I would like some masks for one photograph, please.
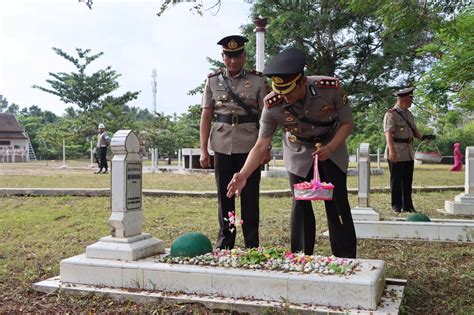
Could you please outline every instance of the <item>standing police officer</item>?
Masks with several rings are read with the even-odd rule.
[[[98,139],[96,147],[96,149],[99,153],[99,170],[94,173],[96,174],[102,173],[107,175],[108,171],[107,154],[107,146],[108,136],[105,130],[105,125],[101,123],[101,124],[98,125],[99,134],[98,132]]]
[[[220,228],[216,248],[226,248],[230,249],[234,247],[236,231],[234,226],[229,226],[229,212],[235,212],[235,198],[226,196],[226,188],[234,173],[239,171],[243,165],[250,150],[256,142],[258,135],[258,123],[260,114],[263,107],[263,99],[268,91],[266,80],[260,72],[244,70],[244,65],[246,58],[244,46],[248,39],[238,35],[223,37],[217,44],[222,45],[222,59],[226,67],[208,76],[205,86],[202,102],[202,110],[200,126],[200,143],[201,149],[200,164],[203,169],[211,166],[208,148],[214,151],[214,161],[215,173],[218,195],[218,216]],[[246,248],[259,247],[259,197],[260,169],[255,169],[249,176],[249,184],[241,195],[241,217],[244,223],[242,227]],[[270,153],[266,150],[266,160],[260,159],[259,162],[268,162]],[[214,122],[211,129],[211,122],[214,118]]]
[[[277,127],[282,126],[286,132],[283,139],[284,162],[289,174],[290,186],[293,192],[293,184],[304,181],[309,181],[313,178],[314,155],[318,153],[318,167],[321,181],[334,183],[333,201],[325,201],[332,253],[339,257],[356,257],[356,236],[347,195],[347,178],[348,154],[345,142],[353,127],[352,111],[345,100],[339,79],[322,76],[304,76],[305,58],[303,52],[295,48],[290,48],[277,55],[265,68],[264,75],[271,77],[273,92],[266,96],[265,105],[260,122],[261,126],[257,142],[240,172],[235,174],[228,186],[228,196],[239,195],[253,170],[258,167],[260,157],[270,143]],[[314,250],[316,223],[311,201],[293,200],[291,216],[291,252],[303,251],[310,256]]]
[[[390,173],[391,203],[392,210],[398,213],[402,211],[411,212],[416,212],[412,199],[412,188],[414,165],[414,154],[413,137],[424,140],[432,140],[436,137],[433,135],[421,135],[416,126],[414,117],[409,110],[412,104],[414,87],[408,87],[392,94],[397,97],[395,106],[387,111],[384,117],[384,131],[387,145],[386,146],[384,155],[388,162]]]

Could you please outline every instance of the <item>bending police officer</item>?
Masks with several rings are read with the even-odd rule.
[[[259,158],[270,143],[277,127],[282,126],[285,131],[283,139],[283,154],[285,166],[289,173],[290,189],[296,183],[312,180],[314,164],[314,154],[318,154],[319,162],[319,172],[321,180],[335,184],[332,201],[325,201],[332,253],[339,257],[356,257],[356,237],[347,194],[347,177],[348,155],[345,141],[354,126],[350,106],[344,102],[339,80],[331,77],[304,75],[305,58],[303,52],[295,48],[290,48],[277,55],[265,68],[264,75],[271,77],[273,92],[265,97],[265,105],[260,122],[259,138],[251,151],[243,168],[235,174],[228,186],[228,196],[240,194],[253,170],[259,166]],[[309,255],[314,251],[316,223],[311,201],[293,200],[291,215],[291,252],[303,251]],[[338,216],[342,217],[342,223]]]

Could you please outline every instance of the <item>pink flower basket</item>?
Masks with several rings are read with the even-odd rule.
[[[313,178],[310,182],[306,182],[298,183],[293,185],[294,189],[294,196],[295,200],[332,200],[334,185],[330,183],[321,183],[318,170],[318,157],[319,156],[315,155],[314,170],[314,174]]]

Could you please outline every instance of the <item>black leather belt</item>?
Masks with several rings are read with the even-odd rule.
[[[258,122],[259,120],[257,115],[250,115],[252,116],[246,115],[231,115],[219,114],[218,116],[217,114],[215,121],[229,124],[234,125],[248,123]]]
[[[398,138],[394,137],[393,140],[394,142],[401,143],[411,143],[413,142],[413,138]]]
[[[307,137],[309,138],[302,137],[292,134],[288,136],[288,140],[291,142],[295,142],[297,140],[305,143],[309,143],[313,145],[320,143],[327,142],[332,139],[334,129],[331,129],[325,133],[324,134],[312,137]]]

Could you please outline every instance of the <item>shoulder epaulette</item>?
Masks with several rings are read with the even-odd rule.
[[[218,69],[218,70],[212,73],[210,73],[208,74],[208,78],[218,75],[221,73],[223,73],[224,69]]]
[[[396,110],[395,108],[391,108],[386,111],[390,113],[397,111]]]
[[[267,108],[270,108],[282,102],[283,98],[282,96],[274,92],[269,93],[264,99],[264,103]]]
[[[262,77],[263,77],[263,73],[255,70],[249,70],[248,73]]]
[[[340,80],[336,78],[330,77],[322,77],[324,78],[319,78],[314,81],[315,86],[319,88],[339,88],[341,85]]]

